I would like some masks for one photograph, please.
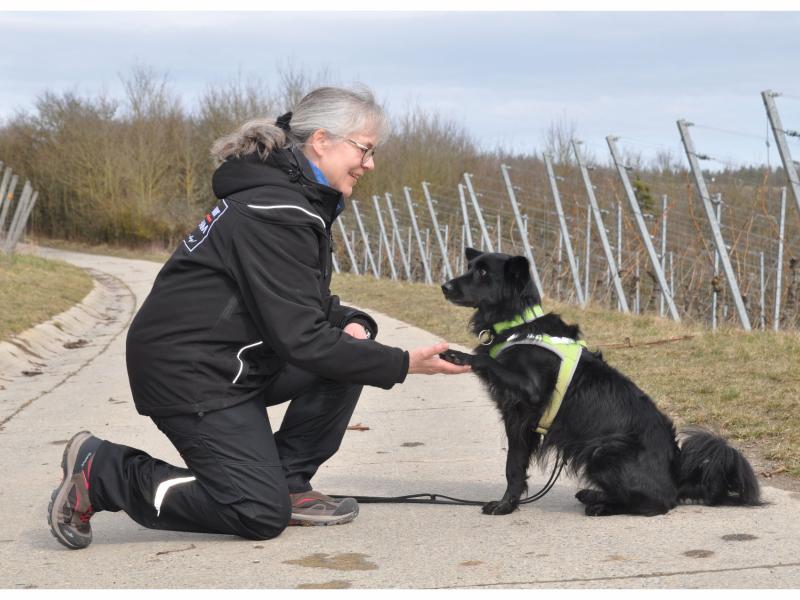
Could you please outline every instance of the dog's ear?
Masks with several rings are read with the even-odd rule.
[[[528,300],[538,304],[542,301],[539,291],[535,285],[531,276],[530,268],[530,264],[526,257],[522,256],[516,256],[509,258],[505,265],[505,272],[506,280],[511,283],[516,292],[528,298]]]
[[[482,255],[484,253],[470,247],[466,247],[465,250],[465,254],[467,261],[471,261],[475,258]]]
[[[527,258],[523,256],[516,256],[508,259],[505,265],[505,271],[508,281],[513,282],[515,287],[521,290],[531,281],[529,262]]]

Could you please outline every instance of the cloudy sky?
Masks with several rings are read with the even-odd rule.
[[[312,73],[326,67],[339,82],[361,81],[371,86],[395,115],[413,104],[442,114],[462,124],[485,148],[499,145],[522,152],[541,147],[544,130],[556,120],[573,121],[582,140],[598,154],[607,157],[606,134],[620,135],[623,148],[650,156],[661,148],[682,153],[675,121],[683,117],[698,125],[693,131],[696,148],[732,165],[767,161],[766,117],[759,92],[769,88],[785,94],[777,100],[786,129],[800,129],[800,80],[798,76],[800,13],[620,12],[589,13],[339,12],[280,13],[276,12],[120,12],[106,13],[0,12],[0,119],[32,107],[35,97],[46,89],[90,95],[105,90],[122,98],[120,75],[128,73],[133,65],[149,65],[166,76],[189,108],[208,85],[248,77],[277,82],[277,66],[290,61]],[[773,144],[768,158],[773,165],[779,161]],[[800,144],[792,142],[795,158],[800,157]]]

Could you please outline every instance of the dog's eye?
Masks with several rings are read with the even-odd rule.
[[[485,277],[488,275],[488,271],[484,268],[482,267],[478,269],[478,273],[480,277]]]

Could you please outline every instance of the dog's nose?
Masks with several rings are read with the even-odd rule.
[[[446,294],[452,291],[453,287],[452,283],[448,281],[441,285],[442,292]]]

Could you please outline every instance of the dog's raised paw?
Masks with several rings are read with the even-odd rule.
[[[517,506],[507,501],[502,500],[498,501],[493,501],[489,502],[482,507],[482,511],[484,514],[497,515],[502,515],[509,514],[515,510]]]
[[[472,356],[468,354],[459,351],[453,350],[447,350],[447,351],[440,353],[439,356],[441,359],[451,363],[459,366],[468,365],[471,363]]]

